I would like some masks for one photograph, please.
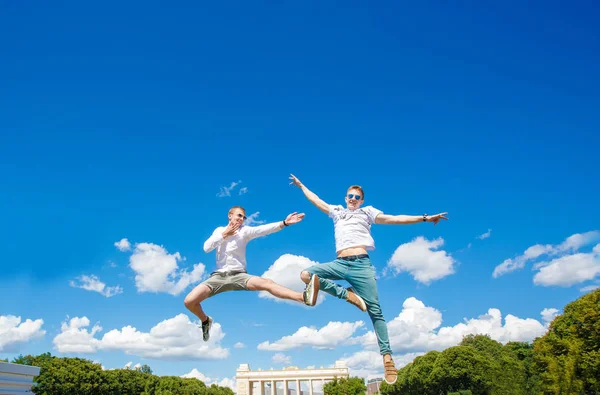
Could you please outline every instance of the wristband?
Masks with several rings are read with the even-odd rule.
[[[428,215],[427,214],[423,214],[423,222],[427,222]]]
[[[284,226],[288,226],[288,225],[285,220],[284,218],[283,222]]]

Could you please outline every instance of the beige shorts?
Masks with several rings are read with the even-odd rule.
[[[248,280],[254,276],[245,272],[231,273],[227,273],[213,272],[209,278],[201,283],[211,288],[211,293],[209,297],[223,292],[232,291],[248,291],[247,284]]]

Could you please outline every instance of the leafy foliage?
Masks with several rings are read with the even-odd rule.
[[[381,388],[382,394],[521,394],[582,394],[600,393],[600,289],[582,297],[566,306],[563,314],[555,318],[544,336],[534,340],[533,344],[522,342],[509,342],[505,346],[486,335],[466,335],[459,345],[440,352],[432,351],[418,357],[398,371],[398,381],[392,386],[383,382]]]
[[[332,381],[325,384],[323,388],[324,392],[324,395],[364,395],[367,389],[363,379],[358,377],[351,377],[347,379],[345,378],[338,379],[336,378]]]
[[[53,356],[48,352],[37,356],[20,356],[14,359],[13,363],[36,366],[40,367],[40,375],[34,379],[35,385],[33,389],[34,394],[53,395],[73,394],[90,395],[189,395],[233,395],[233,391],[229,388],[218,386],[214,384],[207,388],[202,381],[192,378],[183,378],[175,376],[153,376],[151,366],[145,365],[136,369],[125,369],[105,370],[98,364],[85,359],[75,358],[61,358]]]

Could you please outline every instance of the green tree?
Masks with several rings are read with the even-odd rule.
[[[343,378],[339,379],[336,377],[333,381],[326,383],[323,388],[324,395],[364,395],[367,389],[364,379],[357,377]]]
[[[568,304],[564,309],[564,313],[556,317],[550,325],[548,332],[534,342],[534,360],[536,368],[540,375],[542,391],[547,394],[578,393],[600,393],[600,318],[600,288]]]
[[[152,374],[153,372],[149,365],[145,364],[141,366],[141,372],[148,374]]]

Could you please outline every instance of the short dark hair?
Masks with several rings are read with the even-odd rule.
[[[349,191],[353,189],[359,190],[361,194],[362,199],[364,200],[364,192],[361,186],[357,185],[352,185],[346,190]]]

